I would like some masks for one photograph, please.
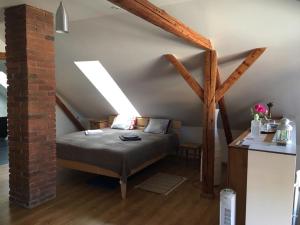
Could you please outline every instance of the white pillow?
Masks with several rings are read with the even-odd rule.
[[[114,120],[112,125],[111,126],[112,129],[120,129],[127,130],[134,129],[135,121],[136,118],[132,116],[131,116],[117,115]]]
[[[161,134],[166,134],[168,132],[169,124],[170,124],[170,120],[168,119],[158,119],[150,118],[149,122],[147,126],[144,130],[144,132],[148,133]]]

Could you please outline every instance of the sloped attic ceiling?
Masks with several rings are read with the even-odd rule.
[[[197,96],[189,89],[180,76],[176,74],[173,67],[161,56],[167,52],[175,50],[181,55],[188,55],[192,52],[196,59],[196,66],[199,68],[202,62],[202,57],[199,50],[183,43],[176,38],[129,14],[125,13],[109,17],[80,21],[73,23],[71,27],[72,31],[70,34],[58,37],[56,42],[57,50],[57,79],[62,82],[57,82],[57,87],[58,91],[87,117],[99,118],[116,113],[97,91],[92,85],[74,65],[74,61],[80,61],[99,60],[130,100],[140,114],[146,116],[158,116],[178,118],[184,119],[191,113],[199,116],[201,112],[201,104]],[[198,68],[198,71],[194,71],[199,80],[201,72]],[[192,123],[197,121],[193,119]],[[64,79],[67,75],[68,79]]]
[[[180,40],[176,37],[122,10],[113,10],[102,5],[103,0],[93,1],[66,0],[65,5],[72,19],[69,35],[56,35],[57,91],[80,112],[88,118],[102,118],[115,112],[108,103],[96,90],[76,67],[73,61],[96,60],[100,61],[140,113],[146,116],[159,116],[180,119],[187,125],[200,125],[202,112],[200,100],[166,60],[161,57],[164,53],[172,53],[178,56],[198,80],[202,80],[202,73],[200,66],[203,60],[202,51]],[[219,55],[223,80],[232,72],[242,59],[237,57],[241,52],[258,47],[268,47],[267,51],[249,70],[228,93],[226,97],[230,121],[236,129],[248,127],[250,118],[249,107],[257,101],[273,101],[275,105],[275,111],[289,115],[294,115],[299,119],[300,107],[297,101],[299,80],[298,75],[300,59],[299,55],[300,37],[299,23],[300,19],[300,2],[296,1],[274,0],[263,1],[257,0],[250,1],[242,0],[219,1],[189,0],[173,0],[157,1],[153,3],[165,3],[160,6],[195,30],[212,40]],[[53,1],[50,11],[55,11],[59,1]],[[44,1],[31,0],[32,4]]]
[[[181,119],[187,125],[201,125],[201,104],[198,98],[168,62],[161,57],[164,53],[174,53],[181,59],[193,73],[197,80],[201,80],[202,72],[199,68],[202,62],[202,51],[188,44],[150,24],[128,13],[124,12],[116,15],[71,22],[71,34],[56,36],[57,58],[57,90],[74,106],[87,117],[94,118],[104,117],[115,112],[74,65],[73,61],[99,60],[109,72],[141,114],[147,116],[160,116]],[[241,1],[235,0],[223,2],[215,1],[194,0],[162,7],[172,15],[180,19],[195,30],[212,39],[220,57],[222,77],[223,81],[242,59],[234,56],[252,48],[266,46],[268,50],[237,84],[226,95],[230,119],[234,127],[246,127],[250,119],[250,112],[249,107],[257,101],[274,101],[276,111],[291,114],[300,113],[300,108],[294,104],[290,104],[291,100],[297,101],[298,85],[297,77],[299,61],[299,47],[300,30],[295,28],[299,26],[300,13],[300,3],[296,1],[271,0],[267,1]]]
[[[158,46],[148,57],[136,62],[138,67],[134,66],[130,68],[132,64],[129,60],[132,60],[140,54],[138,49],[145,48],[144,43],[140,42],[137,47],[137,52],[133,51],[136,39],[140,40],[139,35],[143,40],[149,37],[151,42],[161,43],[163,41],[172,48],[172,41],[170,44],[168,39],[177,39],[172,36],[142,21],[122,10],[111,9],[112,4],[106,1],[91,1],[65,0],[65,5],[68,10],[71,20],[71,31],[70,35],[56,35],[57,63],[57,91],[81,113],[88,118],[102,118],[116,113],[109,104],[97,91],[74,65],[74,61],[87,60],[98,60],[103,64],[125,93],[142,115],[161,116],[170,117],[166,111],[171,110],[175,112],[178,107],[183,107],[183,111],[187,109],[191,110],[197,114],[201,113],[200,106],[200,102],[197,102],[197,97],[187,89],[179,76],[175,76],[175,80],[169,80],[161,70],[161,63],[160,55],[165,54],[164,49]],[[59,1],[50,2],[33,0],[27,0],[21,1],[15,0],[2,3],[3,6],[25,3],[54,12],[59,2]],[[160,6],[183,2],[188,0],[168,0],[160,1],[154,0],[152,2]],[[125,45],[129,47],[128,54],[121,53],[120,49],[124,48],[124,40],[129,41]],[[181,98],[179,106],[178,99],[175,101],[170,100],[172,96],[177,95],[180,93]],[[128,83],[133,85],[138,84],[137,89],[123,87]],[[162,90],[153,87],[162,85],[170,87],[168,89]],[[180,111],[174,114],[174,118],[184,118]],[[173,72],[172,68],[164,61],[162,66],[167,66],[167,70]],[[186,101],[186,97],[193,100],[198,103],[194,106],[192,102]],[[185,45],[186,44],[179,44],[183,50],[191,48]],[[95,30],[89,28],[91,23],[96,25]],[[123,56],[123,58],[116,60],[115,55]],[[181,89],[176,88],[179,82],[181,85]],[[132,59],[127,58],[130,53],[133,57]],[[108,48],[101,50],[102,46]],[[153,71],[153,66],[158,68]],[[143,96],[149,96],[145,100]],[[156,101],[158,97],[162,101]],[[93,47],[100,48],[98,51]],[[139,104],[144,102],[148,105]],[[85,27],[89,29],[80,30]],[[113,35],[115,40],[111,41]],[[123,17],[126,17],[123,24]],[[200,53],[196,49],[195,53]],[[141,82],[144,78],[146,82]],[[104,31],[102,35],[101,28]],[[145,34],[142,33],[145,28]]]

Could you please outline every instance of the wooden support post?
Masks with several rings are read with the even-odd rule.
[[[143,19],[159,27],[164,30],[184,39],[190,43],[194,44],[203,49],[211,49],[210,40],[201,35],[190,28],[175,18],[169,15],[168,13],[152,4],[152,3],[146,0],[107,0],[114,4]]]
[[[0,52],[0,60],[5,60],[6,58],[6,53],[4,52]]]
[[[175,68],[180,74],[187,83],[193,90],[202,101],[203,101],[203,96],[204,96],[202,87],[200,85],[193,77],[188,71],[185,67],[174,55],[170,54],[166,54],[165,57],[165,58],[173,64]]]
[[[266,49],[267,48],[257,48],[253,50],[252,50],[245,60],[240,65],[227,79],[218,89],[216,93],[216,97],[215,99],[217,103],[225,94],[227,90],[229,90],[232,85],[244,74],[247,70],[263,53]]]
[[[188,71],[185,67],[174,55],[170,54],[163,55],[167,60],[173,64],[175,68],[197,95],[203,102],[204,100],[204,93],[203,89],[200,85],[193,77]],[[218,102],[224,130],[226,138],[227,143],[230,144],[233,140],[231,131],[228,118],[227,113],[225,102],[225,98],[223,96]],[[219,73],[219,69],[217,72],[217,84],[216,82],[217,87],[215,88],[219,88],[221,86],[221,82]]]
[[[220,113],[222,119],[223,127],[225,133],[227,144],[230,144],[233,140],[233,138],[232,134],[228,117],[227,112],[225,101],[225,98],[223,97],[218,101]],[[217,71],[217,87],[218,89],[221,85],[221,81],[220,78],[219,69]]]
[[[214,147],[215,117],[215,110],[216,106],[215,99],[216,84],[217,76],[217,55],[215,49],[210,51],[206,51],[205,55],[204,94],[204,103],[203,126],[203,161],[202,159],[203,164],[202,166],[203,174],[202,195],[209,197],[214,197],[214,163],[215,151]]]
[[[81,123],[79,121],[73,114],[66,106],[56,94],[56,103],[63,111],[70,120],[78,130],[81,130],[79,131],[85,130],[85,129]]]

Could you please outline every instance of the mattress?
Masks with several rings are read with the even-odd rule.
[[[179,144],[177,134],[157,134],[145,133],[141,130],[121,130],[105,128],[102,133],[91,135],[85,135],[84,131],[80,132],[71,133],[58,138],[56,142],[57,150],[57,158],[65,160],[70,160],[93,165],[103,168],[111,170],[119,174],[122,180],[126,181],[127,178],[132,170],[138,167],[147,161],[154,159],[163,154],[167,154],[177,149]],[[139,135],[142,139],[139,141],[124,141],[120,140],[119,136],[129,133],[133,133]]]

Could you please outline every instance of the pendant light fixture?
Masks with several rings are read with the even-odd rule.
[[[56,12],[56,32],[59,33],[68,33],[69,31],[69,25],[68,16],[66,11],[64,7],[62,2],[60,2],[60,4]]]

